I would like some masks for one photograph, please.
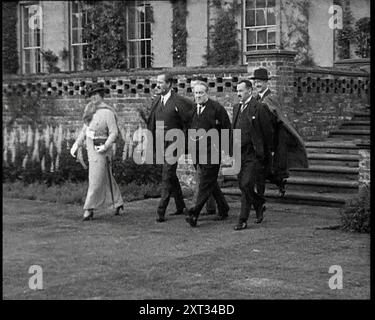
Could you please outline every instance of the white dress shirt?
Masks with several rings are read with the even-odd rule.
[[[163,95],[161,95],[161,101],[165,107],[166,102],[167,102],[171,95],[171,90],[169,90],[167,94]]]

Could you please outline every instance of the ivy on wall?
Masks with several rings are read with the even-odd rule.
[[[2,61],[3,73],[8,74],[13,74],[17,73],[19,66],[19,59],[17,49],[17,37],[15,36],[17,33],[16,27],[17,21],[17,1],[15,2],[2,2]]]
[[[84,1],[87,10],[90,23],[84,28],[83,35],[84,40],[90,45],[84,46],[85,52],[85,68],[89,70],[94,70],[125,69],[128,67],[126,53],[127,46],[126,37],[126,19],[125,15],[126,5],[126,1]]]
[[[370,57],[370,53],[371,33],[370,34],[371,26],[370,19],[369,17],[365,17],[358,20],[355,25],[355,37],[357,44],[357,48],[355,52],[358,57],[363,58],[368,58]]]
[[[311,53],[311,49],[309,43],[308,25],[309,17],[309,0],[280,0],[281,12],[281,30],[280,45],[281,49],[291,49],[296,51],[297,53],[295,60],[297,65],[302,65],[311,66],[315,65]]]
[[[240,56],[240,48],[237,39],[238,32],[236,19],[235,18],[237,13],[241,7],[241,2],[236,0],[231,1],[213,0],[212,4],[216,7],[218,14],[212,33],[210,35],[212,38],[212,47],[207,48],[207,53],[206,58],[209,66],[223,66],[234,65],[238,63]]]
[[[343,28],[337,31],[337,54],[339,59],[349,59],[351,55],[350,52],[350,44],[354,39],[354,30],[352,25],[353,17],[350,8],[350,4],[348,0],[336,0],[334,3],[341,6],[343,11],[343,18],[342,16]]]
[[[186,66],[187,38],[188,35],[186,27],[186,16],[188,15],[187,6],[187,0],[172,0],[173,14],[172,24],[173,44],[173,66]]]

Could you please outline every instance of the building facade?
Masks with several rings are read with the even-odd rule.
[[[210,49],[214,51],[215,28],[218,21],[225,12],[232,12],[237,35],[236,39],[239,51],[236,65],[247,65],[246,56],[248,52],[277,49],[292,50],[297,51],[297,64],[308,64],[325,67],[330,67],[339,59],[337,51],[337,34],[342,16],[337,0],[318,0],[312,1],[298,0],[187,0],[185,1],[128,1],[122,12],[118,12],[126,20],[126,27],[122,36],[126,44],[126,53],[127,69],[142,69],[175,67],[173,26],[176,18],[176,2],[182,3],[186,11],[183,20],[183,27],[187,36],[186,40],[183,65],[187,67],[205,67],[208,63],[207,54]],[[45,57],[42,53],[47,51],[58,57],[56,65],[61,72],[72,72],[85,70],[85,46],[89,45],[84,38],[84,28],[90,27],[90,17],[87,12],[88,2],[78,1],[19,1],[17,5],[17,48],[19,60],[18,74],[49,73]],[[370,15],[370,0],[341,1],[350,11],[354,21]],[[356,58],[354,46],[350,45],[350,58]]]

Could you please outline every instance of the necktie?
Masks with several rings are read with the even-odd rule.
[[[258,101],[262,100],[261,99],[261,97],[259,93],[256,99]]]
[[[164,96],[161,96],[161,101],[163,107],[164,105]]]
[[[240,104],[241,106],[240,112],[242,113],[246,106],[247,105],[242,103]]]

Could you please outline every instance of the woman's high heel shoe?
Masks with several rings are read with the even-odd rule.
[[[92,209],[87,209],[89,210],[85,210],[83,218],[83,221],[93,220],[93,215],[94,213]]]
[[[124,210],[124,209],[123,205],[120,205],[120,206],[116,208],[115,215],[120,215],[120,210]]]

